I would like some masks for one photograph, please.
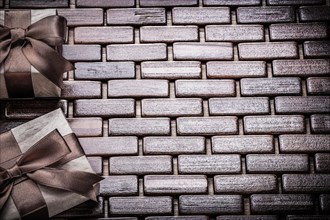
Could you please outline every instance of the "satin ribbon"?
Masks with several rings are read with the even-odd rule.
[[[66,31],[66,18],[59,16],[50,16],[45,18],[44,18],[24,29],[20,28],[10,28],[0,25],[0,65],[4,62],[10,51],[13,44],[19,41],[24,41],[21,48],[24,55],[31,65],[57,86],[62,87],[62,79],[61,75],[66,72],[74,69],[73,65],[53,49],[52,47],[60,46],[65,43]]]
[[[59,161],[71,152],[64,140],[57,130],[54,130],[20,156],[15,159],[16,161],[14,165],[9,168],[5,168],[0,165],[0,211],[10,196],[15,184],[15,181],[19,181],[23,177],[33,180],[35,183],[46,186],[73,192],[92,200],[96,201],[96,194],[93,185],[102,180],[103,178],[95,174],[82,171],[70,171],[50,166]]]

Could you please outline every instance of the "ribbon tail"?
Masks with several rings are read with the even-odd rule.
[[[2,190],[1,189],[0,196],[0,211],[1,211],[9,198],[12,190],[13,188],[13,183],[11,183]]]
[[[11,38],[10,29],[4,26],[0,25],[0,64],[4,62],[4,61],[8,55],[10,51],[11,47]]]
[[[31,64],[36,69],[47,78],[57,86],[62,87],[63,73],[74,69],[73,65],[53,49],[53,48],[42,42],[28,37],[29,43],[27,43],[23,46],[22,51],[26,58]]]
[[[28,173],[27,176],[38,184],[50,187],[64,190],[76,193],[94,201],[96,201],[96,192],[94,188],[94,185],[103,179],[103,178],[95,174],[90,173],[81,171],[69,171],[61,169],[51,168],[45,168],[36,171],[32,173]]]
[[[5,41],[0,41],[0,64],[2,64],[4,62],[8,55],[10,51],[11,47],[11,40],[3,40]]]

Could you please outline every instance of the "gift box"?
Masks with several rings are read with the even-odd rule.
[[[56,9],[48,9],[46,10],[0,10],[0,99],[17,98],[31,98],[38,97],[42,98],[51,97],[59,97],[61,94],[61,88],[63,81],[63,73],[74,69],[73,65],[61,56],[62,44],[66,42],[67,34],[66,18],[57,15]]]
[[[58,109],[47,114],[12,129],[4,133],[0,134],[0,219],[46,219],[91,199],[95,201],[98,193],[98,184],[103,178],[95,174],[90,165],[81,147],[77,138],[72,131],[61,110]]]

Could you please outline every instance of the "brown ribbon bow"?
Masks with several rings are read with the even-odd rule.
[[[13,44],[19,41],[24,41],[21,48],[24,55],[31,65],[56,85],[60,87],[62,86],[61,76],[63,73],[74,69],[73,65],[59,54],[51,47],[60,46],[65,42],[66,32],[66,18],[59,16],[50,16],[40,20],[37,22],[31,25],[26,29],[16,28],[11,29],[7,27],[0,25],[0,64],[4,62],[10,51]]]
[[[0,165],[0,211],[8,199],[15,185],[15,181],[22,177],[26,177],[38,184],[54,188],[70,191],[81,195],[92,200],[96,201],[96,196],[93,185],[102,180],[103,178],[95,174],[82,171],[70,171],[50,166],[57,162],[58,162],[71,152],[64,140],[57,130],[54,130],[33,146],[27,150],[24,154],[17,158],[15,164],[9,168],[5,168]]]

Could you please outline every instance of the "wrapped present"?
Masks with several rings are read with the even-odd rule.
[[[63,73],[74,69],[73,65],[61,56],[62,44],[66,42],[67,34],[66,18],[57,15],[56,9],[48,9],[46,10],[0,10],[0,99],[14,98],[57,97],[61,96],[61,88],[63,81]]]
[[[77,138],[72,131],[61,110],[58,109],[47,114],[12,129],[4,133],[0,134],[0,219],[46,219],[84,202],[90,199],[96,201],[96,196],[98,192],[98,184],[103,178],[95,174],[90,165],[79,143]]]

